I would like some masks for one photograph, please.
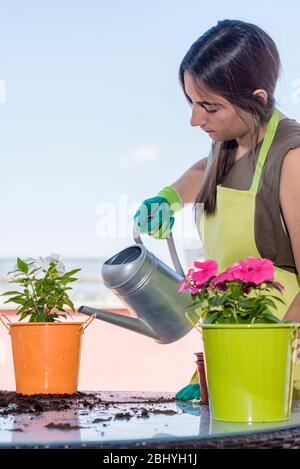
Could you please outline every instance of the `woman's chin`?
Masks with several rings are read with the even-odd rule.
[[[217,142],[220,142],[229,141],[233,139],[223,136],[219,135],[221,134],[212,133],[209,135],[211,139]]]

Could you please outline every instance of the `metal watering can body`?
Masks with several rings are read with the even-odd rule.
[[[180,339],[190,331],[192,327],[185,317],[185,312],[191,308],[192,302],[190,292],[182,293],[177,291],[179,283],[184,278],[184,273],[177,256],[172,234],[167,239],[170,252],[176,271],[172,270],[169,266],[160,260],[143,245],[137,228],[135,225],[134,232],[135,245],[131,245],[105,261],[102,266],[102,275],[104,284],[114,292],[129,311],[137,317],[130,317],[81,305],[79,312],[89,315],[96,313],[97,318],[105,321],[145,335],[152,338],[158,342],[164,344],[170,343]]]

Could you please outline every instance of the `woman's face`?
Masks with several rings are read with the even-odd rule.
[[[226,141],[241,138],[253,131],[251,124],[251,115],[240,109],[238,114],[233,105],[223,97],[208,90],[204,85],[200,87],[188,71],[184,71],[184,85],[185,91],[191,102],[192,106],[192,114],[190,122],[192,126],[197,126],[206,132],[214,141]]]

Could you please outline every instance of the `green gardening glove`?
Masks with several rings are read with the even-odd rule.
[[[199,400],[201,395],[199,381],[198,373],[196,369],[192,376],[188,385],[183,388],[175,395],[175,399],[184,401],[187,400]]]
[[[159,238],[163,239],[169,236],[173,226],[174,222],[174,218],[172,215],[173,213],[168,202],[165,198],[160,196],[156,196],[145,200],[139,208],[134,216],[135,221],[139,227],[141,233],[145,233],[155,238]]]
[[[157,239],[164,239],[169,237],[175,220],[173,215],[183,207],[183,203],[177,191],[172,187],[167,186],[154,197],[144,200],[134,216],[134,220],[139,227],[141,233],[145,233]]]

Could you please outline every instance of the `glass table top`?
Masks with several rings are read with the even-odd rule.
[[[229,434],[236,435],[259,432],[273,431],[300,426],[300,402],[294,401],[291,416],[288,421],[267,423],[237,423],[214,421],[210,416],[209,406],[201,405],[196,401],[185,402],[181,401],[155,402],[147,402],[147,393],[98,392],[103,402],[93,409],[80,408],[57,411],[36,412],[36,415],[30,414],[0,415],[0,448],[46,447],[104,447],[122,443],[129,444],[142,441],[146,443],[175,441],[194,440],[224,436]],[[166,394],[160,393],[156,396],[163,395],[166,399]]]

